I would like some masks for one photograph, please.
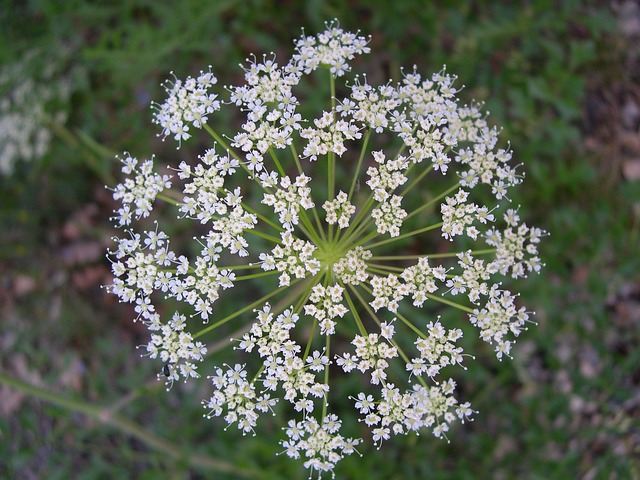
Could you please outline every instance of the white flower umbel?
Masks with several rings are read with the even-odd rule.
[[[40,159],[48,152],[53,135],[52,125],[63,125],[68,117],[70,97],[76,87],[73,78],[78,72],[77,68],[63,74],[73,52],[60,44],[56,49],[56,53],[34,49],[24,53],[20,61],[0,67],[0,174],[8,175],[12,173],[16,162]]]
[[[335,80],[349,73],[352,58],[368,51],[367,40],[331,24],[317,37],[304,36],[295,43],[295,55],[283,66],[273,58],[253,59],[245,68],[245,84],[212,91],[217,81],[211,72],[165,85],[169,98],[154,107],[162,136],[172,136],[182,147],[198,127],[214,139],[200,157],[173,167],[178,179],[154,172],[153,159],[140,162],[128,154],[122,158],[125,180],[114,189],[114,197],[123,203],[113,220],[126,231],[110,254],[115,278],[110,291],[134,305],[139,318],[150,330],[147,355],[160,358],[168,385],[195,377],[209,345],[220,341],[220,326],[231,326],[237,360],[220,366],[209,377],[214,392],[204,403],[208,417],[216,416],[245,433],[253,433],[263,413],[287,416],[282,451],[319,474],[333,470],[337,462],[362,442],[339,433],[346,419],[331,411],[332,386],[341,376],[357,374],[361,386],[350,395],[361,421],[370,428],[372,441],[378,446],[392,436],[426,430],[445,438],[453,421],[469,419],[474,410],[457,399],[451,369],[472,356],[462,351],[460,326],[429,313],[435,305],[451,307],[478,329],[479,336],[492,345],[498,358],[509,355],[515,338],[524,330],[531,314],[502,282],[540,270],[537,246],[545,232],[521,222],[517,210],[508,207],[508,191],[524,177],[510,164],[511,152],[500,148],[497,129],[490,127],[478,106],[461,106],[456,99],[455,78],[442,71],[424,79],[414,70],[397,83],[374,87],[358,77],[347,84],[346,96],[337,96]],[[131,228],[134,223],[148,224],[155,202],[174,204],[178,223],[193,222],[194,243],[172,251],[169,237],[155,222],[150,230]],[[312,70],[326,69],[328,99],[314,116],[302,117],[296,87]],[[238,107],[238,131],[214,128],[216,109]],[[155,306],[166,299],[178,308],[166,321]]]

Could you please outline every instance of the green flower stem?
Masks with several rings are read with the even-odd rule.
[[[256,478],[260,475],[258,471],[242,469],[224,461],[207,456],[193,453],[187,448],[181,448],[170,442],[146,430],[139,425],[119,415],[115,414],[108,408],[101,407],[84,401],[66,397],[27,383],[0,372],[0,382],[35,397],[75,413],[80,413],[108,426],[116,429],[139,440],[169,457],[192,466],[208,470],[213,470],[247,478]]]
[[[258,230],[254,229],[248,229],[244,231],[249,234],[257,236],[275,243],[277,244],[281,243],[281,239],[264,233]]]
[[[372,273],[376,273],[374,274],[385,276],[387,276],[392,273],[391,272],[373,267],[368,267],[368,270]]]
[[[335,117],[336,98],[335,79],[332,73],[329,70],[330,84],[330,89],[331,105],[331,109],[334,116]]]
[[[165,202],[174,206],[178,206],[182,203],[178,200],[164,194],[157,194],[156,197],[158,199],[165,201]]]
[[[328,196],[327,200],[329,201],[333,200],[334,196],[335,181],[334,178],[334,158],[333,160],[334,155],[333,152],[329,152],[327,159],[327,175],[328,179],[327,182],[328,192]]]
[[[369,304],[365,302],[363,298],[357,293],[356,294],[362,304],[368,311],[370,315],[379,327],[381,326],[381,322]],[[396,348],[400,356],[406,364],[410,363],[410,360],[408,356],[394,339],[390,339],[390,343]],[[362,287],[365,290],[370,294],[372,294],[372,289],[363,284]],[[417,377],[419,382],[426,388],[426,383],[422,377]]]
[[[252,214],[256,215],[258,218],[274,228],[279,231],[285,231],[282,227],[263,215],[258,212],[245,202],[241,202],[241,206],[247,211]],[[181,205],[182,203],[179,199],[175,199],[163,194],[159,194],[155,197],[175,206]],[[281,241],[278,238],[277,242]],[[251,231],[248,228],[247,231]]]
[[[303,293],[300,297],[294,308],[294,313],[300,313],[303,307],[306,303],[311,293],[313,286],[316,285],[320,277],[323,273],[321,272],[312,277],[311,281],[306,282],[306,286],[304,283],[303,285],[305,288]]]
[[[291,141],[293,142],[290,145],[290,149],[299,174],[305,173],[304,172],[302,168],[299,156],[295,147],[295,142]]]
[[[394,274],[394,273],[387,270],[384,270],[373,267],[368,267],[368,271],[369,271],[374,274],[387,277],[386,276]]]
[[[299,211],[299,218],[303,225],[298,223],[297,227],[310,239],[317,245],[322,243],[319,236],[309,218],[304,210]]]
[[[402,153],[403,153],[407,146],[405,142],[403,141],[402,145],[401,145],[393,159],[393,160],[397,160]],[[417,130],[419,124],[416,124],[413,129],[411,133],[412,137],[414,135]],[[412,166],[408,167],[411,168],[411,167]]]
[[[79,152],[86,166],[106,185],[114,185],[118,182],[109,171],[104,168],[100,158],[107,158],[111,159],[115,157],[114,153],[79,130],[74,133],[65,126],[48,115],[44,114],[42,118],[45,124],[63,141],[69,146]]]
[[[331,152],[329,154],[328,168],[329,172],[328,179],[328,200],[331,201],[334,199],[335,193],[335,153]],[[335,80],[332,73],[329,70],[330,84],[331,110],[334,118],[334,122],[335,124],[336,110],[336,93]]]
[[[397,318],[398,318],[407,326],[413,331],[420,337],[424,339],[428,338],[428,335],[426,334],[414,325],[405,317],[398,312],[395,313],[395,314]]]
[[[223,338],[212,344],[207,344],[207,352],[204,356],[204,358],[208,358],[219,352],[229,346],[230,339],[237,339],[242,337],[246,333],[250,331],[252,324],[248,323],[237,330],[229,334],[228,338]]]
[[[381,264],[367,263],[367,268],[370,268],[380,270],[388,271],[403,272],[405,269],[401,267],[392,266],[388,265]]]
[[[400,195],[402,197],[406,196],[406,194],[410,191],[429,173],[433,170],[433,164],[430,164],[425,170],[412,181],[410,185],[405,188]],[[405,176],[407,176],[409,172],[415,164],[411,164],[405,172]],[[443,153],[448,153],[452,148],[447,146]],[[417,126],[413,131],[414,134]]]
[[[358,214],[350,226],[345,233],[345,236],[352,233],[356,230],[356,227],[360,227],[363,220],[367,215],[371,209],[375,202],[374,195],[372,191],[368,197],[364,205],[358,213]]]
[[[375,231],[364,239],[358,242],[353,241],[362,231],[367,229],[372,224],[373,220],[368,214],[371,208],[375,202],[372,193],[367,200],[366,204],[360,211],[352,224],[347,230],[343,236],[339,246],[341,246],[348,242],[351,243],[363,244],[371,238],[375,236]],[[408,214],[405,220],[425,209],[430,207],[436,202],[454,190],[459,187],[459,182],[448,189],[414,211]],[[431,170],[430,166],[418,177],[421,178]],[[402,194],[403,195],[418,182],[413,182]],[[398,150],[396,158],[399,156],[404,146]],[[394,238],[398,239],[410,235],[406,234]],[[406,171],[411,170],[411,164]],[[363,218],[366,216],[366,220]],[[417,233],[418,231],[412,232]]]
[[[343,248],[347,244],[352,243],[352,241],[359,233],[362,228],[366,228],[366,222],[363,222],[364,217],[368,215],[369,211],[375,202],[372,192],[367,199],[364,206],[360,210],[345,232],[336,239],[339,248]]]
[[[326,238],[323,227],[321,222],[314,201],[313,204],[312,211],[314,219],[316,223],[317,231],[323,242],[326,242]],[[300,174],[304,173],[295,147],[292,142],[291,146],[292,154],[299,172]],[[305,209],[300,212],[301,219],[303,215],[308,218]],[[309,226],[307,228],[311,230],[314,230],[312,226],[311,227],[311,222],[307,222]]]
[[[328,201],[332,201],[335,197],[335,184],[336,156],[334,152],[330,151],[328,155],[327,165],[328,171],[327,179],[328,183]],[[329,70],[330,84],[331,114],[332,113],[334,124],[336,119],[336,112],[335,108],[336,104],[335,89],[335,80],[332,73]],[[328,225],[328,241],[332,244],[334,236],[334,230],[333,225]]]
[[[252,385],[254,385],[257,380],[266,367],[265,364],[262,364],[254,376],[250,383]]]
[[[351,290],[361,304],[367,312],[371,318],[373,318],[375,322],[379,325],[380,323],[375,313],[370,305],[364,299],[358,290],[351,285]],[[365,285],[361,284],[359,285],[370,293],[371,289],[367,288]],[[366,336],[366,330],[365,333]]]
[[[335,240],[334,231],[334,225],[332,224],[331,223],[328,227],[328,240],[330,244],[334,244],[334,238]],[[339,235],[339,229],[336,233],[336,235]]]
[[[250,263],[248,264],[237,265],[227,266],[221,266],[220,269],[233,270],[231,271],[250,269],[262,269],[261,264],[254,263]]]
[[[422,173],[415,178],[400,194],[401,197],[405,197],[407,193],[429,173],[433,170],[433,163],[424,169]],[[405,176],[412,167],[415,164],[411,164],[407,169]]]
[[[318,323],[318,320],[314,317],[313,321],[305,349],[304,353],[302,357],[302,361],[304,362],[308,356],[315,333],[316,328]]]
[[[292,301],[297,297],[299,297],[297,302],[293,308],[293,313],[300,313],[308,298],[311,292],[312,287],[316,284],[322,273],[318,273],[314,277],[310,277],[300,281],[298,285],[282,299],[278,301],[274,306],[273,304],[271,311],[275,314],[281,313],[287,308],[292,307]],[[247,330],[248,331],[251,327],[251,323]]]
[[[247,275],[243,276],[236,277],[235,281],[249,280],[250,279],[259,278],[267,276],[274,275],[281,273],[281,272],[274,270],[270,271],[265,271]]]
[[[198,332],[193,335],[192,338],[195,339],[213,330],[219,326],[246,312],[251,310],[256,307],[264,303],[269,299],[288,287],[287,286],[283,286],[276,289],[254,302],[231,314],[219,321],[215,323],[204,328]]]
[[[450,193],[460,187],[460,183],[458,182],[448,189],[426,203],[410,213],[405,217],[405,221],[420,212],[426,209],[431,207],[433,204],[437,202]]]
[[[250,213],[255,215],[266,223],[273,227],[279,231],[284,231],[283,228],[266,217],[265,217],[253,209],[248,205],[242,201],[241,206]],[[178,200],[162,194],[159,194],[155,197],[177,207],[183,203]],[[245,231],[251,233],[261,236],[261,234],[254,230],[250,229],[246,229]],[[278,243],[281,240],[267,235],[267,236],[263,238],[271,237],[269,239]]]
[[[250,263],[242,265],[219,266],[221,270],[229,270],[233,271],[247,269],[260,269],[262,268],[260,264],[254,264]],[[159,269],[159,271],[166,273],[170,273],[175,274],[177,273],[177,269]],[[196,269],[197,268],[189,267],[187,271],[190,275],[195,275]]]
[[[317,230],[321,237],[323,242],[326,242],[326,237],[317,211],[315,207],[315,201],[312,210],[315,222],[316,222]],[[304,172],[301,165],[299,156],[295,147],[294,142],[292,142],[290,146],[291,152],[299,174],[303,174]],[[301,213],[307,214],[303,210]]]
[[[298,300],[293,309],[294,313],[300,313],[307,300],[313,286],[316,284],[322,273],[319,273],[314,276],[303,279],[305,280],[298,281],[299,285],[289,293],[272,308],[273,313],[274,312],[280,313],[292,305],[293,299],[298,298]]]
[[[259,213],[254,209],[247,204],[243,202],[242,201],[241,205],[245,210],[252,214],[256,215],[258,218],[274,228],[280,232],[283,232],[284,230],[281,226],[274,222],[270,219]]]
[[[326,334],[325,351],[325,355],[330,359],[330,342],[331,336]],[[327,395],[325,392],[322,413],[322,418],[326,417],[327,412],[328,400]],[[328,386],[329,384],[329,365],[325,366],[324,379],[324,384]]]
[[[364,157],[366,153],[368,144],[371,134],[371,129],[369,128],[363,140],[362,146],[360,152],[358,163],[356,168],[354,174],[348,195],[348,201],[350,202],[354,193],[357,182]]]
[[[362,233],[368,229],[371,224],[373,220],[370,216],[366,216],[368,217],[362,221],[358,227],[351,233],[349,237],[343,236],[343,240],[341,241],[341,245],[343,245],[348,242],[348,243],[352,243],[355,245],[359,243],[356,240]]]
[[[399,354],[406,364],[410,364],[410,360],[409,358],[404,351],[396,341],[392,338],[393,339],[390,339],[391,344],[396,348]],[[420,376],[414,376],[416,377],[418,381],[422,386],[426,388],[427,384],[425,380]]]
[[[434,258],[447,258],[456,257],[460,252],[448,252],[446,253],[425,254],[419,255],[408,255],[386,256],[373,256],[370,260],[390,260],[388,261],[397,260],[417,260],[423,257],[430,259]],[[488,249],[474,250],[470,252],[473,255],[481,255],[495,253],[497,249],[493,248]]]
[[[426,293],[425,292],[426,297],[433,300],[440,302],[459,309],[468,313],[473,313],[473,309],[447,299],[432,294]]]
[[[256,215],[260,219],[280,232],[285,231],[282,227],[263,215],[258,212],[250,206],[244,202],[241,202],[242,208],[250,213]],[[167,196],[163,194],[159,194],[155,197],[175,206],[181,205],[182,203],[179,199],[175,199],[171,197]],[[251,231],[248,229],[244,231]],[[278,238],[278,242],[280,241]]]
[[[348,292],[343,283],[339,281],[340,285],[343,287],[346,300],[349,306],[350,311],[353,315],[361,335],[366,337],[367,332],[355,306]],[[352,289],[355,287],[351,286],[349,287]]]
[[[239,156],[219,134],[211,128],[208,124],[204,124],[203,127],[214,139],[217,142],[235,159],[246,169],[245,160]]]
[[[317,211],[314,206],[312,210],[316,224],[318,228],[318,231],[321,237],[323,242],[326,242],[327,240],[326,236],[322,227],[322,224]]]
[[[269,152],[279,172],[282,177],[286,176],[285,170],[283,168],[272,146],[269,147]]]
[[[279,314],[289,307],[293,307],[293,313],[299,313],[302,311],[302,307],[307,303],[307,300],[311,294],[311,290],[323,273],[319,273],[314,276],[304,279],[281,300],[270,309],[275,314]],[[292,305],[292,300],[297,297],[299,297],[295,305]]]
[[[430,258],[430,255],[393,255],[389,256],[374,256],[369,260],[386,261],[391,261],[412,260],[417,260],[423,257]],[[455,254],[449,255],[451,254],[445,254],[448,256],[454,256]]]
[[[396,237],[392,237],[379,242],[373,244],[365,245],[365,248],[369,249],[384,245],[404,238],[416,235],[438,228],[442,226],[444,222],[439,222],[439,223],[428,226],[421,229],[415,230]]]
[[[317,274],[314,278],[314,281],[310,285],[307,292],[303,302],[299,305],[301,310],[311,292],[311,290],[315,284],[319,283],[320,277],[321,275],[323,278],[322,282],[325,287],[330,283],[329,272],[322,272]],[[311,330],[309,336],[305,350],[302,360],[305,361],[309,353],[316,329],[318,325],[318,320],[314,317]],[[327,335],[327,339],[330,337]]]
[[[163,385],[157,378],[149,380],[141,386],[136,388],[127,394],[123,396],[107,407],[109,412],[112,414],[122,409],[147,392],[157,390]]]
[[[354,241],[354,245],[362,245],[379,235],[377,231],[375,230],[370,232],[364,237],[363,237],[357,241]]]

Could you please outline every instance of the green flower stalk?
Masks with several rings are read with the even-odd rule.
[[[397,84],[370,85],[364,76],[342,86],[335,83],[350,71],[350,60],[369,51],[368,39],[328,23],[325,33],[298,38],[292,58],[282,67],[272,59],[254,60],[245,66],[245,84],[214,91],[217,81],[209,69],[196,77],[166,83],[167,101],[154,105],[154,122],[180,146],[201,128],[211,135],[214,144],[195,160],[174,166],[178,179],[155,172],[153,159],[140,161],[127,154],[122,158],[125,180],[114,189],[114,198],[122,203],[113,220],[127,232],[110,253],[114,280],[109,289],[123,301],[134,303],[138,317],[151,331],[146,354],[163,362],[168,387],[175,381],[199,378],[198,365],[207,353],[206,343],[219,340],[215,329],[228,322],[247,327],[230,352],[246,362],[225,364],[211,371],[212,396],[202,401],[208,417],[217,416],[251,434],[263,413],[288,416],[281,445],[288,456],[303,459],[305,467],[320,474],[333,471],[338,460],[355,451],[362,439],[344,437],[340,432],[343,420],[331,410],[334,376],[358,373],[362,390],[350,397],[377,446],[392,436],[427,430],[444,438],[452,421],[469,419],[474,410],[454,396],[456,386],[447,367],[462,364],[467,355],[458,344],[463,331],[436,318],[424,323],[415,312],[430,303],[458,309],[477,329],[481,338],[494,346],[498,358],[509,356],[514,340],[525,328],[531,313],[516,304],[517,295],[501,285],[505,277],[519,278],[541,269],[537,246],[545,232],[521,222],[516,209],[505,208],[508,190],[522,182],[523,175],[510,164],[511,152],[498,147],[498,130],[489,126],[479,107],[458,104],[454,78],[443,70],[427,79],[413,70]],[[131,224],[150,215],[157,199],[174,200],[179,222],[192,222],[204,233],[194,238],[195,254],[189,256],[172,250],[169,236],[156,224],[152,230],[133,230]],[[316,69],[328,69],[330,109],[305,119],[296,92],[297,85]],[[225,138],[213,126],[216,110],[236,106],[244,120],[236,134]],[[225,302],[225,291],[241,287],[245,301],[232,315],[218,315],[217,302]],[[166,297],[185,305],[168,318],[159,315],[155,304]],[[465,245],[444,253],[443,245]],[[291,408],[275,408],[283,402]]]

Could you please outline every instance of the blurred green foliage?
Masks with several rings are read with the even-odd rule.
[[[451,443],[423,437],[401,437],[385,443],[379,452],[363,446],[364,456],[344,459],[337,471],[338,478],[425,479],[506,478],[640,478],[638,428],[624,405],[638,392],[640,356],[632,346],[639,332],[614,324],[604,306],[618,286],[637,280],[640,263],[637,205],[640,200],[640,185],[605,173],[613,167],[586,150],[584,114],[586,94],[604,78],[614,83],[624,76],[618,49],[610,48],[617,24],[605,3],[573,0],[488,1],[454,0],[445,2],[292,0],[164,1],[0,0],[0,63],[17,62],[29,49],[69,48],[73,53],[72,66],[84,70],[71,101],[70,129],[117,151],[174,160],[196,154],[159,141],[150,123],[149,102],[164,98],[160,83],[173,71],[180,78],[210,66],[223,85],[238,80],[243,73],[237,65],[251,52],[287,58],[293,36],[322,30],[325,21],[338,18],[343,28],[372,35],[373,54],[358,60],[357,70],[366,71],[372,80],[399,79],[402,66],[428,74],[443,67],[458,75],[464,99],[483,101],[492,121],[501,126],[528,178],[513,203],[524,203],[523,217],[552,232],[541,248],[547,267],[541,276],[523,283],[523,301],[538,312],[538,323],[520,342],[515,361],[498,363],[488,353],[459,379],[462,392],[480,412],[475,422],[451,432]],[[223,432],[222,422],[204,421],[199,401],[207,392],[177,388],[167,395],[153,382],[153,365],[138,359],[134,346],[143,342],[139,330],[114,320],[128,313],[106,303],[102,293],[72,290],[57,274],[66,270],[56,256],[62,241],[55,233],[81,205],[94,202],[104,180],[95,173],[116,174],[114,159],[88,145],[100,163],[96,171],[79,158],[77,147],[58,140],[42,163],[19,165],[13,176],[0,179],[0,239],[3,282],[23,273],[34,278],[39,288],[12,303],[11,313],[3,313],[0,333],[3,343],[0,366],[11,374],[18,357],[51,388],[98,403],[114,402],[131,391],[136,392],[121,412],[170,442],[264,472],[264,478],[307,478],[300,465],[276,455],[279,425],[265,422],[254,437],[243,438],[235,431]],[[0,475],[4,478],[212,478],[208,473],[175,461],[128,436],[29,398],[12,415],[0,417]],[[75,360],[81,363],[79,384],[71,386],[60,381]],[[106,215],[90,236],[107,236]],[[635,459],[620,445],[635,441]],[[596,357],[594,375],[584,355]],[[351,435],[367,436],[354,425]]]

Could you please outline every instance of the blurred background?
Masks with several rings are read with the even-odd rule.
[[[151,122],[150,102],[165,99],[160,84],[173,70],[179,79],[210,66],[222,85],[242,81],[241,63],[249,53],[275,53],[284,63],[301,28],[311,35],[323,30],[325,21],[337,18],[344,29],[371,35],[372,53],[359,59],[354,71],[366,71],[371,84],[401,78],[401,66],[429,75],[447,65],[447,71],[458,75],[464,101],[482,100],[527,174],[514,199],[524,220],[552,232],[541,245],[544,273],[516,284],[523,303],[536,312],[538,324],[517,341],[513,361],[498,362],[488,349],[459,379],[464,396],[479,413],[474,422],[453,428],[449,442],[424,436],[395,437],[376,452],[370,441],[356,454],[338,464],[336,478],[410,479],[521,478],[640,479],[640,17],[640,6],[634,0],[425,1],[345,0],[278,1],[274,0],[162,1],[0,0],[0,479],[115,478],[308,478],[302,466],[278,455],[279,426],[272,421],[251,438],[223,429],[223,422],[202,419],[206,382],[166,392],[156,378],[158,364],[141,358],[135,347],[146,342],[146,332],[131,322],[134,313],[100,288],[111,279],[105,253],[114,232],[108,221],[114,206],[105,185],[115,185],[119,170],[114,151],[170,163],[199,153],[197,143],[176,152],[173,142],[161,143]]]

